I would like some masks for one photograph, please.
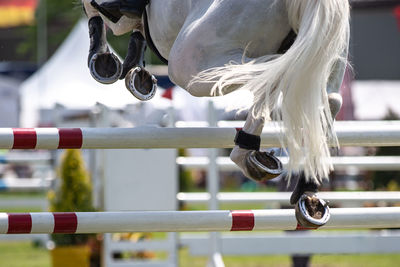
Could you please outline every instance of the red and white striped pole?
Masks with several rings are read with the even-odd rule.
[[[145,126],[132,128],[0,128],[0,149],[59,149],[74,148],[97,149],[152,148],[230,148],[234,146],[235,128],[220,128],[216,127],[198,128],[165,128]],[[356,121],[349,123],[336,123],[335,127],[341,146],[400,146],[400,122],[365,123]],[[281,146],[279,139],[280,132],[278,128],[268,124],[263,130],[261,137],[261,146],[266,147],[277,147]]]
[[[205,232],[224,231],[282,230],[301,230],[305,228],[298,227],[293,209],[271,209],[267,210],[253,210],[231,211],[222,210],[212,211],[155,211],[121,212],[85,212],[53,213],[48,212],[26,213],[0,213],[0,234],[16,234],[29,233],[33,234],[46,233],[105,233],[128,232],[184,232],[201,231]],[[322,228],[335,229],[364,228],[400,228],[400,207],[386,207],[384,208],[349,208],[331,209],[331,220]]]

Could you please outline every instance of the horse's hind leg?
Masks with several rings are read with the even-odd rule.
[[[273,155],[273,152],[260,152],[260,136],[264,127],[265,117],[261,116],[256,118],[252,112],[254,105],[248,113],[244,127],[240,130],[238,130],[235,140],[236,145],[231,152],[230,157],[241,169],[245,176],[258,182],[263,182],[275,178],[283,172],[281,161]]]
[[[198,97],[219,95],[219,93],[227,94],[239,88],[242,84],[232,84],[221,92],[213,90],[214,85],[222,76],[215,75],[212,81],[205,82],[196,79],[191,80],[201,72],[214,67],[219,67],[231,61],[237,62],[248,61],[248,58],[243,57],[243,50],[227,51],[221,54],[220,51],[215,51],[212,47],[208,47],[204,44],[198,42],[199,37],[192,40],[189,35],[181,42],[176,42],[170,54],[169,61],[169,76],[175,83],[184,88],[191,94]],[[231,153],[231,158],[241,169],[245,176],[257,181],[264,181],[278,176],[282,171],[282,166],[278,159],[269,153],[259,151],[260,136],[265,122],[265,116],[255,117],[251,109],[248,113],[244,127],[238,134],[236,139],[237,143]],[[277,55],[270,55],[272,60]]]

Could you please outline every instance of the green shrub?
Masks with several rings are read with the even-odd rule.
[[[80,150],[73,150],[71,149],[64,152],[59,170],[59,175],[61,182],[55,191],[49,191],[50,211],[53,212],[88,212],[95,211],[92,199],[92,186],[91,186],[89,174],[85,168],[84,161]],[[52,234],[52,240],[54,241],[56,246],[65,245],[79,245],[86,244],[89,238],[94,235],[82,234]]]

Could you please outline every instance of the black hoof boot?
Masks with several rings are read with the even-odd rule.
[[[114,23],[118,22],[120,18],[124,15],[130,18],[141,18],[146,6],[150,2],[147,0],[117,0],[98,4],[95,0],[91,0],[91,5],[95,8],[102,14],[109,19]]]
[[[151,99],[155,94],[157,87],[157,81],[155,77],[147,71],[144,67],[144,54],[146,47],[146,42],[144,38],[140,32],[133,32],[131,36],[128,48],[128,53],[124,61],[122,75],[121,73],[120,79],[125,78],[125,83],[126,87],[130,93],[140,100],[143,101]]]
[[[130,39],[128,46],[128,51],[126,56],[124,60],[122,68],[123,68],[121,75],[118,79],[124,79],[129,71],[133,68],[138,66],[143,68],[144,66],[144,55],[146,48],[146,42],[143,36],[140,32],[135,32],[131,34]]]
[[[122,65],[117,56],[110,52],[106,41],[104,24],[102,19],[98,16],[89,19],[89,26],[90,46],[88,60],[88,65],[91,74],[94,79],[99,82],[105,84],[109,84],[113,83],[118,80],[122,72]]]

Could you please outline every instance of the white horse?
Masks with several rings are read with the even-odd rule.
[[[146,100],[154,94],[155,78],[143,70],[142,58],[144,43],[142,35],[147,34],[146,38],[156,49],[159,55],[168,60],[169,79],[193,95],[198,97],[223,95],[238,89],[249,90],[254,93],[254,104],[248,113],[244,128],[237,134],[236,145],[231,153],[231,158],[247,177],[260,181],[277,176],[281,171],[280,164],[273,155],[259,151],[259,137],[265,122],[272,120],[282,122],[282,144],[288,149],[290,160],[287,168],[288,174],[303,172],[306,178],[299,183],[291,199],[291,203],[296,203],[302,194],[308,191],[315,192],[322,179],[327,177],[332,168],[329,145],[338,145],[332,122],[341,105],[341,98],[338,92],[346,69],[349,37],[349,0],[136,0],[82,0],[89,20],[92,42],[89,60],[93,76],[101,82],[110,83],[119,78],[126,78],[127,88],[141,99]],[[118,67],[114,57],[107,50],[103,20],[116,35],[133,32],[128,54],[122,67]]]

